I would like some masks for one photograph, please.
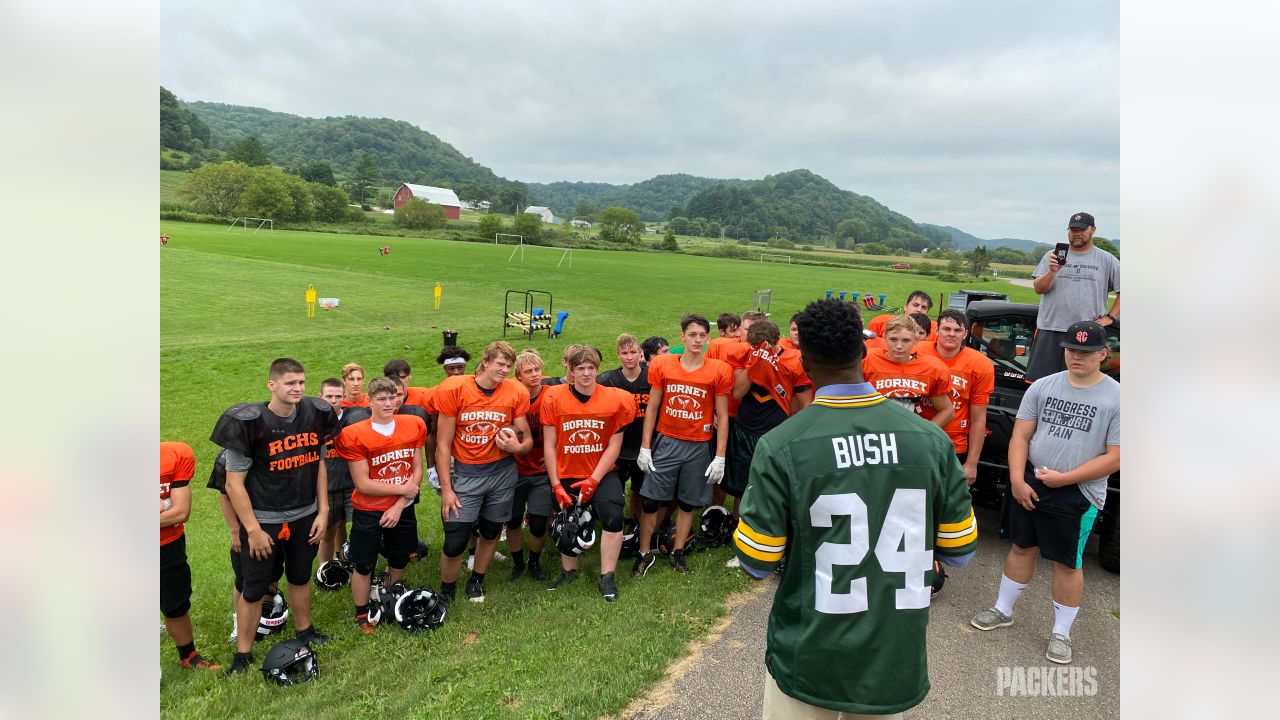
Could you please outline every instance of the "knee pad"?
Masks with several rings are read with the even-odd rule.
[[[443,554],[449,558],[459,557],[466,549],[472,533],[472,523],[456,522],[444,522],[445,537],[442,550]]]
[[[387,558],[387,564],[388,568],[396,570],[403,570],[409,562],[409,553],[388,553]]]
[[[522,526],[524,517],[513,513],[513,517],[504,524],[508,530],[519,530]]]
[[[659,512],[662,509],[664,502],[646,497],[642,497],[642,508],[644,513],[651,514]]]
[[[371,576],[376,568],[376,560],[373,562],[356,564],[355,568],[355,572],[363,576]]]
[[[530,516],[528,519],[530,536],[540,538],[545,536],[548,524],[546,516]]]
[[[244,583],[241,595],[244,601],[251,604],[261,602],[262,598],[266,595],[268,589],[266,584],[256,584]]]
[[[481,537],[486,540],[495,540],[499,535],[502,529],[503,523],[498,521],[492,521],[484,518],[480,518],[477,524],[478,530]]]
[[[186,599],[181,603],[174,607],[162,610],[164,617],[168,619],[174,619],[179,618],[188,614],[191,607],[190,599]]]
[[[698,506],[688,504],[681,500],[678,504],[679,509],[685,512],[692,512],[697,509]]]
[[[623,531],[623,509],[620,503],[611,503],[600,503],[594,504],[601,525],[604,532],[614,533]]]
[[[286,576],[287,581],[290,585],[299,586],[307,586],[311,582],[312,574],[310,567],[302,567],[297,569],[291,568],[287,571]]]

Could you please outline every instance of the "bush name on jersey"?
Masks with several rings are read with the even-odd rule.
[[[839,470],[866,465],[898,464],[897,439],[895,433],[866,433],[864,434],[831,438],[836,466]]]
[[[280,440],[274,440],[269,443],[268,452],[272,456],[303,447],[320,445],[319,435],[314,432],[305,432],[288,436]],[[271,460],[268,467],[271,471],[291,469],[321,460],[318,450],[301,455],[297,455],[277,460]]]

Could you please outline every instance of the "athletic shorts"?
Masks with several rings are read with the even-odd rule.
[[[711,461],[711,454],[706,441],[688,441],[657,434],[653,443],[652,452],[654,471],[647,473],[641,493],[643,497],[661,501],[669,501],[674,496],[686,505],[705,506],[711,501],[713,487],[707,483],[706,470]]]
[[[552,492],[547,475],[518,476],[514,491],[512,509],[508,522],[508,527],[519,528],[526,516],[547,517],[553,514],[556,510]]]
[[[341,490],[329,492],[329,498],[328,527],[334,527],[341,522],[351,522],[354,508],[352,504],[352,489]]]
[[[357,566],[375,566],[380,552],[387,556],[389,568],[402,569],[407,565],[410,554],[417,550],[418,542],[416,517],[411,506],[403,510],[398,523],[390,528],[383,528],[379,523],[384,511],[354,509],[349,536],[348,561]]]
[[[1065,331],[1056,331],[1037,329],[1032,351],[1025,376],[1027,381],[1033,381],[1066,370],[1064,351],[1060,344],[1066,335]]]
[[[586,504],[591,510],[593,517],[603,525],[606,518],[611,518],[615,527],[621,524],[623,516],[624,496],[621,480],[615,471],[610,471],[603,478],[591,500]],[[579,491],[571,487],[582,479],[563,479],[563,485],[570,495],[576,497]]]
[[[1031,476],[1027,478],[1041,500],[1035,502],[1035,509],[1029,512],[1010,496],[1008,500],[1008,534],[1014,544],[1022,548],[1039,547],[1041,556],[1071,568],[1081,568],[1083,551],[1099,510],[1073,485],[1056,488],[1046,488]]]
[[[628,481],[630,481],[630,492],[639,494],[643,485],[645,475],[644,471],[640,469],[636,459],[623,459],[619,458],[616,462],[614,470],[618,475],[624,489]]]
[[[727,452],[725,475],[720,486],[727,494],[740,499],[748,484],[749,472],[756,445],[763,435],[755,435],[744,430],[735,422],[731,427]]]
[[[178,618],[189,612],[192,589],[190,568],[185,551],[186,539],[185,534],[160,547],[160,609],[166,618]]]
[[[491,463],[477,465],[455,462],[451,480],[453,490],[461,504],[460,517],[447,517],[445,522],[459,522],[476,523],[480,517],[493,522],[506,523],[511,517],[515,487],[518,476],[514,458],[508,457]]]
[[[319,547],[308,542],[308,536],[316,516],[314,512],[287,523],[265,523],[260,526],[273,540],[272,551],[265,560],[256,560],[251,556],[247,530],[242,525],[240,529],[241,545],[240,559],[243,581],[242,593],[247,601],[256,602],[266,593],[269,584],[280,577],[280,569],[282,564],[287,581],[293,585],[305,585],[310,582],[313,564]],[[284,526],[288,525],[288,538],[282,538]]]

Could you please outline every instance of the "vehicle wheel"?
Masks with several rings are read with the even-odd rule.
[[[1120,570],[1120,513],[1118,507],[1107,515],[1106,524],[1102,530],[1098,548],[1098,557],[1100,566],[1106,570],[1118,574]]]

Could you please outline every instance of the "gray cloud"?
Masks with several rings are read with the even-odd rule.
[[[1017,2],[673,2],[385,2],[355,10],[349,3],[211,3],[165,3],[161,20],[161,82],[181,98],[258,106],[307,116],[362,115],[404,119],[438,136],[505,177],[534,182],[565,180],[636,182],[661,173],[750,178],[804,167],[920,221],[954,225],[979,236],[1058,240],[1069,213],[1086,208],[1099,217],[1101,235],[1119,226],[1119,22],[1117,2],[1055,4]]]

